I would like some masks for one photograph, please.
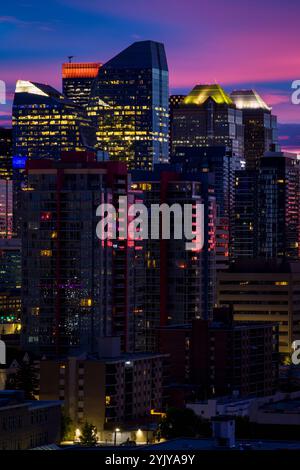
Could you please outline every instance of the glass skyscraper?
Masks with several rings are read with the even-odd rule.
[[[251,170],[258,169],[260,160],[264,153],[270,151],[279,151],[277,132],[277,117],[271,113],[271,109],[263,100],[255,90],[236,90],[231,93],[230,97],[237,107],[243,114],[245,160],[247,169]]]
[[[242,116],[242,112],[238,110],[232,100],[218,84],[212,84],[210,85],[196,85],[192,90],[173,112],[172,137],[172,150],[174,154],[176,147],[188,146],[197,147],[220,146],[225,146],[232,150],[234,156],[238,156],[242,162],[244,158],[244,138]]]
[[[133,44],[103,65],[99,70],[98,76],[94,83],[88,108],[88,114],[92,117],[97,128],[97,138],[99,146],[104,150],[108,151],[112,159],[121,160],[127,163],[129,168],[152,169],[155,163],[168,161],[168,125],[169,121],[168,110],[168,69],[165,51],[163,44],[151,41],[141,41]]]

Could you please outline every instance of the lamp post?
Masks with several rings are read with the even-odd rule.
[[[117,432],[120,432],[120,429],[118,428],[116,428],[114,434],[114,444],[116,447],[117,437]]]

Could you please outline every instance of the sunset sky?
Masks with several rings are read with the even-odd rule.
[[[134,41],[148,39],[160,41],[165,44],[169,66],[171,92],[185,92],[198,83],[219,82],[228,91],[234,88],[255,88],[273,108],[279,119],[281,144],[289,148],[300,149],[300,105],[291,105],[291,81],[300,78],[300,55],[299,34],[300,0],[239,0],[173,0],[50,0],[43,2],[39,0],[15,0],[1,4],[0,23],[1,36],[0,51],[0,79],[6,81],[8,93],[8,103],[0,106],[0,125],[9,125],[12,99],[16,79],[25,79],[48,83],[61,90],[61,63],[66,60],[68,55],[74,55],[76,61],[99,61],[104,62]]]

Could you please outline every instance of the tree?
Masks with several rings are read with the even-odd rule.
[[[85,422],[84,426],[83,426],[81,434],[79,440],[80,438],[80,443],[84,446],[86,446],[91,447],[96,445],[97,443],[97,428],[93,424],[86,422]]]
[[[62,441],[73,440],[74,434],[74,427],[73,422],[69,415],[68,416],[65,412],[62,414],[61,421],[61,437]]]
[[[34,400],[35,396],[38,392],[38,383],[37,374],[36,370],[33,365],[26,361],[22,361],[17,370],[15,374],[10,374],[6,381],[5,389],[23,390],[24,392],[25,399]]]

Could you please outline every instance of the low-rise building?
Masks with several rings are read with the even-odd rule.
[[[140,425],[151,420],[151,410],[161,410],[162,406],[164,383],[164,355],[156,353],[119,354],[116,347],[111,351],[105,351],[109,356],[84,355],[57,360],[41,360],[40,365],[40,399],[64,400],[65,410],[72,420],[79,436],[81,428],[85,421],[91,423],[97,427],[100,440],[113,440],[115,432],[119,433],[120,429],[124,430],[126,426],[136,423]]]
[[[0,393],[0,450],[24,450],[48,444],[57,444],[60,442],[61,425],[61,402],[57,401],[29,401],[24,399],[24,394],[22,391],[8,390],[2,390]]]

